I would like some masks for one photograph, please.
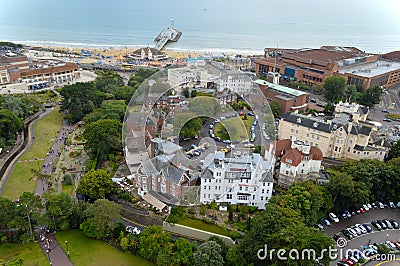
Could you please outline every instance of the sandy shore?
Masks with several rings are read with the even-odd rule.
[[[127,56],[139,48],[112,48],[114,47],[106,48],[98,48],[76,47],[70,48],[55,46],[46,46],[28,45],[29,47],[36,48],[38,47],[68,53],[76,53],[81,54],[82,49],[89,51],[94,55],[100,54],[107,57],[108,56],[114,57],[123,56]],[[169,58],[180,59],[191,57],[197,57],[203,55],[203,53],[196,51],[195,52],[189,51],[173,51],[166,49],[162,51],[167,54]]]

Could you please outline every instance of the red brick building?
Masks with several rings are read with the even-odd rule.
[[[318,49],[284,49],[268,48],[264,49],[264,58],[255,60],[256,68],[256,73],[260,75],[266,76],[271,72],[276,72],[280,74],[282,78],[286,80],[293,79],[309,86],[320,84],[322,84],[325,78],[334,75],[338,70],[338,61],[363,55],[365,55],[365,53],[354,47],[323,46]]]
[[[280,109],[281,115],[291,111],[300,110],[305,110],[309,107],[307,101],[307,93],[280,85],[271,83],[263,80],[256,80],[255,82],[259,87],[268,101],[274,100],[280,103]]]

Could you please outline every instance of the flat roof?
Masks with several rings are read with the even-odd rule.
[[[298,96],[307,94],[307,93],[294,89],[277,84],[271,83],[264,80],[259,79],[254,82],[259,85],[263,85],[268,86],[268,87],[281,92],[289,94],[294,96]]]
[[[373,77],[390,72],[394,70],[400,69],[400,62],[390,62],[388,61],[378,60],[371,62],[365,63],[352,65],[339,68],[339,72],[342,74],[349,73],[364,77],[368,77],[369,78]]]

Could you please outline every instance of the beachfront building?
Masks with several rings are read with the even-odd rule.
[[[64,62],[56,60],[35,60],[29,61],[27,56],[13,53],[0,53],[0,92],[11,93],[16,89],[20,93],[24,91],[29,91],[47,88],[51,86],[57,86],[74,82],[80,78],[80,71],[79,67],[76,63]]]
[[[250,206],[255,206],[261,209],[265,209],[265,205],[272,196],[273,187],[272,168],[269,162],[264,160],[260,154],[244,155],[239,158],[235,158],[225,157],[225,153],[217,151],[208,155],[205,159],[202,168],[202,172],[200,190],[200,202],[204,204],[214,201],[222,208],[228,204],[242,204]]]
[[[289,139],[293,141],[299,140],[309,145],[318,147],[322,152],[324,157],[339,159],[351,159],[355,160],[366,159],[376,159],[383,160],[387,155],[389,148],[386,142],[382,143],[374,136],[374,131],[376,130],[376,126],[364,120],[368,113],[368,108],[356,104],[340,103],[336,109],[334,117],[307,116],[293,112],[287,114],[280,120],[278,134],[278,139]]]
[[[141,48],[136,50],[132,53],[128,55],[128,58],[139,61],[160,61],[168,59],[168,56],[163,52],[154,48],[148,47],[144,48]]]
[[[301,141],[292,141],[289,139],[283,139],[267,145],[266,148],[266,153],[265,157],[275,165],[278,186],[286,189],[294,183],[310,180],[318,184],[325,184],[328,180],[324,178],[320,178],[321,163],[323,159],[322,151],[318,147],[312,146]]]
[[[307,102],[307,98],[308,94],[304,92],[284,86],[277,84],[271,83],[265,80],[258,79],[254,83],[258,85],[260,89],[268,100],[271,101],[273,100],[278,102],[280,105],[280,113],[284,114],[290,111],[302,111],[306,110],[309,106]]]

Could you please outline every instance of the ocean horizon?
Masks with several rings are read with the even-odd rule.
[[[17,2],[9,0],[2,0],[0,11],[0,40],[44,46],[103,48],[133,48],[154,46],[154,39],[162,29],[170,25],[170,19],[174,18],[174,27],[183,32],[179,42],[166,46],[167,50],[182,51],[197,51],[215,53],[229,53],[262,54],[265,47],[295,48],[317,48],[324,45],[353,46],[370,53],[384,53],[395,50],[400,50],[400,19],[397,14],[400,10],[400,0],[356,0],[350,1],[338,0],[334,3],[312,0],[288,0],[284,4],[266,0],[251,0],[247,2],[231,0],[220,0],[216,1],[206,0],[187,3],[185,0],[173,0],[167,1],[157,0],[142,2],[123,0],[105,1],[83,0],[58,1],[44,0],[21,0]]]

